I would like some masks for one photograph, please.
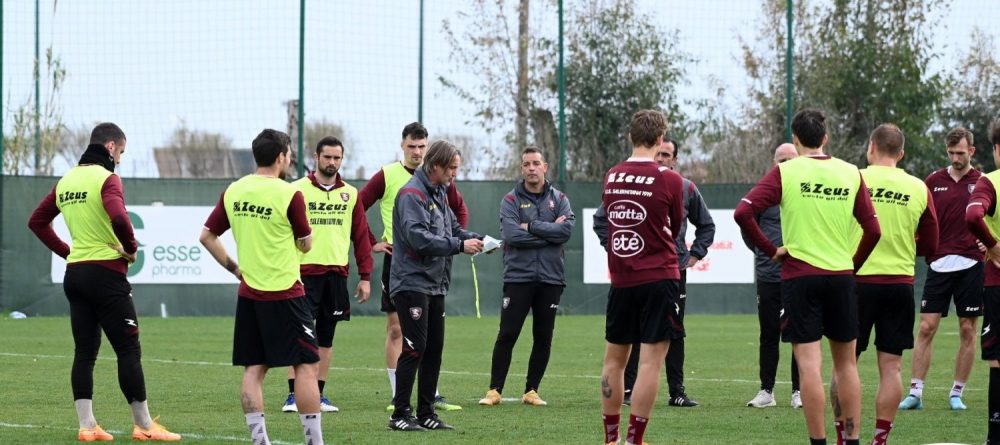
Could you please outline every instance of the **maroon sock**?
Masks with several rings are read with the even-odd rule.
[[[604,444],[611,443],[615,443],[619,440],[620,414],[609,415],[604,413],[603,418],[605,437]]]
[[[836,441],[837,445],[845,445],[846,436],[845,433],[845,428],[843,422],[839,421],[835,421],[834,423],[836,431],[837,440]]]
[[[872,445],[886,445],[887,443],[889,434],[892,428],[892,422],[882,419],[877,419],[875,425],[875,433],[872,441]]]
[[[641,445],[645,429],[648,423],[649,418],[640,417],[630,413],[629,426],[626,439],[626,443],[632,444]]]

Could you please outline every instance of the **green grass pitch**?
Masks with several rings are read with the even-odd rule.
[[[463,411],[439,413],[458,430],[447,432],[405,433],[386,431],[386,407],[391,397],[384,367],[384,317],[359,317],[338,326],[327,394],[342,411],[322,416],[326,443],[488,444],[601,443],[602,436],[599,379],[604,348],[602,316],[558,317],[551,361],[539,392],[550,405],[536,408],[511,401],[496,407],[479,407],[476,402],[488,388],[491,351],[498,325],[498,318],[453,317],[448,320],[440,390],[453,402],[465,406]],[[689,315],[686,371],[687,392],[703,404],[696,408],[668,408],[663,385],[645,439],[652,444],[719,444],[724,443],[805,444],[807,436],[801,411],[789,407],[788,345],[783,345],[776,390],[779,406],[765,409],[748,408],[744,404],[757,393],[757,323],[754,315]],[[249,440],[239,402],[240,369],[230,366],[232,318],[146,318],[141,319],[144,370],[151,412],[170,429],[185,435],[184,443],[241,443]],[[68,380],[72,359],[72,341],[68,318],[34,318],[15,320],[3,317],[0,328],[0,444],[76,444],[76,419]],[[919,444],[940,442],[981,443],[985,438],[987,367],[977,359],[965,398],[969,411],[950,412],[947,403],[958,337],[955,317],[944,319],[935,344],[934,358],[925,391],[923,412],[900,412],[891,436],[893,444]],[[95,409],[97,420],[120,441],[130,441],[131,417],[117,384],[114,354],[105,339],[95,373]],[[285,368],[270,371],[265,389],[267,425],[274,444],[301,443],[302,433],[297,416],[279,412],[286,393]],[[863,387],[862,442],[870,441],[874,423],[874,397],[877,373],[872,351],[863,355],[859,365]],[[505,397],[520,397],[531,339],[529,318],[515,351]],[[903,380],[909,380],[909,353],[904,358]],[[829,378],[829,359],[826,353],[824,376]],[[828,408],[828,437],[834,436]]]

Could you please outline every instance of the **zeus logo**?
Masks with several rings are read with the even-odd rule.
[[[306,335],[307,335],[311,338],[315,338],[314,334],[312,329],[305,325],[302,325],[304,331]]]
[[[132,319],[125,319],[126,324],[129,326],[137,327],[136,321]]]
[[[824,184],[820,183],[813,184],[808,182],[800,183],[800,192],[804,194],[831,196],[849,196],[850,192],[850,189],[845,187],[835,187],[833,188],[824,186]]]

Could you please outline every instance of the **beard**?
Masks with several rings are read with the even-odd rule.
[[[320,170],[324,176],[331,178],[332,178],[336,175],[338,171],[337,167],[333,166],[329,166]]]
[[[287,176],[286,170],[284,169],[283,169],[279,171],[278,178],[282,180],[285,180]]]
[[[960,170],[964,169],[967,164],[966,163],[958,162],[952,162],[952,168],[955,170]]]

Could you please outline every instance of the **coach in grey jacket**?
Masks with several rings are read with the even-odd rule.
[[[776,405],[773,393],[779,358],[780,316],[782,312],[781,281],[781,266],[753,245],[748,239],[744,237],[744,243],[755,253],[755,266],[758,318],[760,330],[759,341],[759,367],[760,389],[757,395],[747,403],[747,406],[762,408]],[[757,221],[767,238],[778,247],[782,245],[780,209],[776,206],[766,210],[757,217]],[[801,408],[802,404],[799,392],[799,378],[797,364],[793,355],[791,361],[791,379],[792,383],[791,406],[795,408]],[[793,144],[783,144],[775,150],[773,166],[798,156]]]
[[[533,314],[533,342],[522,402],[531,405],[547,405],[538,395],[538,389],[549,359],[556,315],[565,283],[563,246],[569,239],[576,221],[568,198],[545,180],[547,165],[541,152],[535,147],[529,146],[522,153],[521,172],[522,178],[501,201],[500,215],[501,231],[504,242],[504,282],[499,332],[493,350],[490,388],[480,405],[499,405],[511,360],[512,352],[529,311]]]
[[[444,298],[448,290],[451,256],[460,253],[474,254],[482,251],[483,245],[480,235],[463,229],[448,205],[445,188],[454,179],[461,160],[459,150],[448,141],[438,140],[431,144],[420,167],[397,194],[393,214],[393,237],[395,242],[390,274],[390,295],[398,311],[404,340],[396,371],[397,385],[393,400],[394,411],[389,421],[389,428],[404,431],[418,431],[426,429],[453,429],[436,415],[433,405],[441,363],[444,335]],[[417,418],[413,416],[410,399],[418,367],[421,374],[418,395]]]

